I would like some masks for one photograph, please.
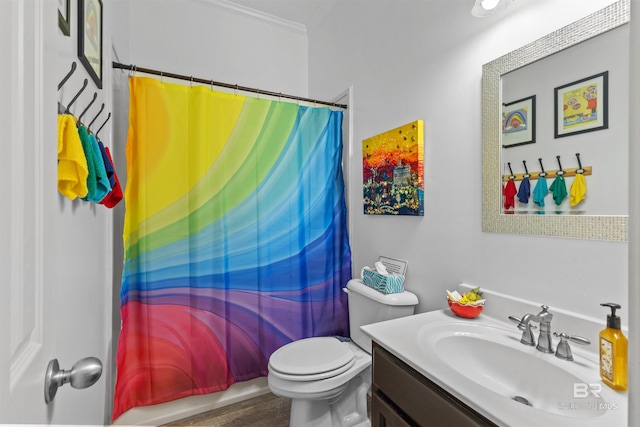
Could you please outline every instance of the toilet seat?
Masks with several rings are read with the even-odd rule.
[[[347,343],[342,342],[332,337],[315,337],[295,341],[280,348],[273,353],[269,360],[269,371],[283,379],[293,381],[312,381],[326,379],[340,374],[350,369],[355,363],[356,359],[355,355]]]

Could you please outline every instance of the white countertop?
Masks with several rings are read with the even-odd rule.
[[[571,345],[575,361],[565,361],[557,358],[552,354],[545,354],[531,347],[519,343],[521,333],[513,323],[501,322],[483,314],[475,319],[465,319],[457,317],[447,309],[419,314],[364,326],[360,328],[376,342],[423,375],[440,386],[491,421],[501,426],[579,427],[621,427],[627,425],[627,393],[620,393],[612,390],[600,381],[597,356],[591,351],[582,350],[576,345]],[[500,333],[515,339],[515,348],[559,367],[584,380],[586,384],[602,384],[601,398],[608,408],[603,415],[597,416],[589,412],[590,408],[576,408],[572,391],[568,391],[567,401],[560,401],[555,414],[518,403],[468,379],[446,366],[432,353],[425,350],[424,339],[424,327],[439,322],[448,323],[442,327],[451,325],[455,330],[455,324],[466,324],[484,325],[500,328]],[[554,349],[558,342],[554,338]],[[536,376],[537,372],[531,372],[531,376]]]

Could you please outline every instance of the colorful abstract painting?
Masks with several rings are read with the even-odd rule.
[[[364,140],[362,144],[364,213],[376,215],[403,215],[424,216],[424,125],[422,119],[413,122],[370,138]]]
[[[212,91],[209,87],[181,86],[143,77],[131,77],[124,238],[125,254],[121,294],[122,325],[117,350],[117,379],[114,399],[113,420],[132,407],[161,403],[188,396],[225,390],[234,383],[268,375],[268,357],[281,346],[295,340],[313,336],[348,335],[347,296],[342,290],[351,278],[351,255],[346,224],[347,215],[342,174],[342,112]]]

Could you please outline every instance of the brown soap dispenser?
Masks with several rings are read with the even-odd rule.
[[[602,303],[601,306],[609,307],[611,310],[611,314],[607,316],[607,325],[606,329],[602,330],[599,335],[600,351],[600,375],[604,383],[613,389],[619,391],[627,391],[627,365],[628,345],[627,338],[622,334],[620,317],[616,315],[616,309],[621,309],[620,305],[613,303]]]

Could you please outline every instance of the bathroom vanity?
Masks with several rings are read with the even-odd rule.
[[[374,427],[434,426],[453,425],[461,427],[497,426],[485,418],[433,382],[426,378],[378,344],[374,342],[373,347],[373,364],[372,409],[371,420]]]
[[[600,379],[596,344],[582,346],[571,344],[574,360],[568,361],[521,343],[522,330],[508,320],[509,315],[522,316],[540,311],[540,305],[505,299],[485,290],[489,302],[480,316],[474,319],[458,318],[448,310],[434,311],[368,325],[361,328],[373,341],[372,426],[520,426],[606,427],[627,425],[627,393],[617,392],[605,386]],[[597,344],[597,323],[551,307],[553,331],[584,335]],[[559,339],[553,338],[552,349],[556,350]]]

